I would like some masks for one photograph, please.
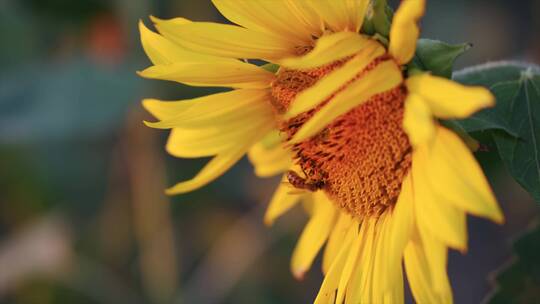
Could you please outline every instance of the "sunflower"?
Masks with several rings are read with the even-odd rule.
[[[452,293],[446,270],[448,248],[467,251],[466,213],[502,222],[503,217],[488,183],[470,150],[460,137],[441,123],[441,119],[460,119],[494,104],[494,98],[486,88],[464,86],[450,80],[407,68],[415,53],[419,30],[418,22],[425,10],[425,0],[403,0],[395,13],[386,39],[366,34],[362,29],[367,16],[374,11],[369,0],[270,1],[212,0],[218,10],[235,25],[191,21],[183,18],[164,20],[152,18],[159,34],[140,24],[142,44],[153,65],[140,73],[143,77],[173,81],[194,86],[227,87],[233,90],[193,99],[176,101],[144,100],[142,105],[159,120],[145,123],[152,128],[172,129],[166,148],[174,156],[186,158],[213,157],[192,180],[179,183],[167,190],[168,195],[194,191],[219,177],[246,154],[254,166],[257,177],[266,177],[283,174],[283,182],[278,186],[265,215],[265,223],[270,224],[300,201],[309,213],[309,218],[293,253],[291,267],[293,275],[301,279],[309,269],[318,253],[323,250],[322,272],[326,274],[315,303],[403,303],[403,265],[414,297],[418,303],[452,303]]]

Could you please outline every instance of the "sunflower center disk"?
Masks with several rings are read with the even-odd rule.
[[[365,103],[338,117],[318,134],[305,141],[295,144],[291,147],[296,163],[303,169],[298,174],[306,177],[306,183],[319,184],[337,206],[356,217],[372,216],[377,217],[389,207],[396,203],[403,180],[411,166],[411,147],[402,125],[406,92],[402,86],[374,96]],[[336,62],[327,66],[307,71],[289,70],[281,69],[272,85],[273,106],[278,116],[285,112],[298,93],[308,88],[337,67],[341,66],[344,62]],[[333,100],[331,96],[317,107],[288,120],[279,119],[280,129],[289,139],[323,106]],[[382,60],[377,59],[357,74],[357,78],[361,77],[379,64]]]

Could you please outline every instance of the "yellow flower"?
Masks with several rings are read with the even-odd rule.
[[[257,175],[263,177],[282,174],[284,182],[277,189],[265,216],[265,222],[269,224],[301,200],[309,207],[310,217],[294,251],[291,264],[293,274],[301,279],[324,245],[323,260],[324,280],[315,303],[403,303],[402,260],[414,298],[420,303],[452,303],[452,293],[446,270],[448,248],[467,251],[466,213],[502,222],[503,216],[480,168],[468,148],[456,134],[441,125],[437,119],[465,118],[480,109],[494,104],[494,97],[485,88],[469,87],[427,73],[410,76],[405,67],[414,55],[419,32],[417,23],[424,13],[425,0],[404,0],[395,14],[390,31],[388,47],[359,31],[370,5],[368,0],[272,1],[212,0],[219,11],[236,25],[196,22],[181,18],[166,20],[153,19],[159,35],[140,25],[143,47],[154,65],[140,73],[144,77],[175,81],[194,86],[231,87],[231,91],[193,99],[170,102],[146,99],[142,104],[160,121],[146,124],[156,128],[172,129],[166,151],[175,156],[189,158],[213,156],[212,160],[192,179],[167,189],[168,194],[185,193],[204,186],[225,172],[247,153]],[[281,66],[276,73],[250,63],[248,59],[258,59]]]

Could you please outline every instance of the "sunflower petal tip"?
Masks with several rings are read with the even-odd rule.
[[[506,222],[505,218],[501,211],[499,210],[497,210],[496,214],[491,217],[491,218],[496,224],[500,225],[504,225]]]
[[[154,99],[146,98],[142,100],[141,103],[144,108],[148,110],[149,106],[150,108],[154,102]]]
[[[274,224],[274,220],[273,217],[266,215],[265,214],[263,221],[265,225],[265,226],[270,227]]]
[[[185,193],[190,191],[194,189],[186,189],[183,184],[184,183],[180,183],[176,185],[168,188],[165,190],[165,194],[169,196],[177,195]]]
[[[297,268],[298,269],[292,269],[292,273],[295,279],[299,281],[303,281],[305,277],[305,273],[306,273],[305,269],[301,269]]]
[[[156,126],[157,122],[151,122],[144,120],[143,119],[143,124],[148,127],[152,128],[156,128]]]
[[[152,15],[149,15],[150,20],[154,23],[158,23],[163,21],[165,20],[156,17]]]

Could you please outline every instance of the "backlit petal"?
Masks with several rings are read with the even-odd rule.
[[[277,59],[289,56],[294,55],[294,45],[291,41],[273,34],[252,30],[232,25],[222,24],[207,22],[186,22],[181,25],[178,21],[170,20],[163,20],[155,19],[156,27],[164,37],[192,51],[217,56],[235,58],[262,59]]]
[[[279,143],[271,147],[267,147],[263,142],[259,142],[250,149],[248,153],[248,158],[255,168],[255,174],[260,177],[267,177],[282,173],[288,170],[292,165],[292,154]]]
[[[188,128],[192,129],[201,128],[212,126],[219,128],[225,127],[232,124],[237,126],[239,122],[251,121],[256,122],[264,120],[273,115],[272,109],[268,100],[270,98],[269,93],[265,90],[240,89],[222,93],[214,94],[199,98],[184,101],[164,102],[153,100],[147,100],[142,103],[152,112],[152,109],[161,109],[166,108],[176,110],[176,114],[157,122],[145,124],[151,127],[164,129],[171,128]],[[184,111],[177,109],[184,105],[186,106]]]
[[[284,0],[284,4],[288,7],[289,11],[296,16],[296,19],[300,21],[301,26],[308,29],[313,33],[315,37],[320,37],[324,30],[324,22],[318,14],[311,6],[307,1],[289,0]]]
[[[317,296],[313,304],[335,304],[335,297],[339,282],[341,274],[346,262],[351,245],[356,236],[358,232],[358,225],[352,225],[347,232],[346,236],[344,240],[340,251],[332,263],[328,272],[325,277]]]
[[[418,226],[420,230],[429,232],[447,245],[463,251],[467,248],[467,237],[465,213],[448,202],[443,198],[432,191],[429,180],[435,178],[428,174],[427,168],[429,164],[430,151],[428,151],[429,147],[425,146],[413,151],[412,171],[413,185],[415,197],[415,212]],[[437,182],[444,184],[444,180],[438,179]]]
[[[267,117],[258,121],[249,120],[249,117],[244,117],[243,119],[220,126],[210,126],[202,128],[173,128],[165,149],[173,156],[188,158],[193,158],[211,156],[236,149],[237,146],[247,144],[250,146],[257,142],[261,135],[267,132],[274,127],[274,123],[271,118]],[[249,123],[250,128],[245,128],[246,123]]]
[[[314,49],[305,55],[303,56],[286,58],[278,61],[279,64],[287,68],[300,70],[318,67],[331,63],[349,56],[353,55],[364,48],[369,45],[370,39],[356,33],[348,32],[338,32],[336,33],[328,34],[318,39]]]
[[[421,144],[426,143],[432,140],[435,134],[435,126],[430,108],[420,96],[410,92],[405,102],[405,107],[403,123],[404,130],[406,131],[410,141],[413,146],[417,146]]]
[[[314,1],[310,1],[310,3],[313,8],[324,20],[327,25],[333,30],[337,32],[340,31],[346,31],[357,32],[362,25],[369,1],[367,0],[318,0]]]
[[[388,247],[385,251],[386,261],[387,265],[386,272],[383,272],[386,279],[383,281],[385,284],[383,289],[388,290],[392,288],[397,281],[398,283],[400,273],[392,270],[401,269],[401,261],[403,253],[407,243],[409,242],[412,231],[414,220],[414,200],[411,175],[409,174],[403,181],[400,195],[396,204],[391,214],[391,221],[388,240]]]
[[[372,287],[373,289],[373,274],[375,261],[377,241],[380,235],[378,232],[378,219],[371,218],[366,220],[361,224],[367,226],[366,236],[363,241],[363,246],[356,262],[356,266],[354,272],[350,278],[347,290],[346,297],[352,303],[376,303],[380,302],[373,298]]]
[[[334,120],[337,117],[345,113],[367,101],[374,95],[387,91],[399,85],[402,81],[402,73],[393,61],[385,61],[364,76],[349,85],[346,90],[338,94],[309,120],[303,125],[290,141],[292,143],[296,143],[306,139],[318,133]]]
[[[186,112],[190,108],[197,105],[199,101],[203,102],[208,99],[212,99],[217,95],[213,95],[203,96],[203,97],[185,100],[171,101],[166,101],[154,99],[144,99],[142,102],[143,107],[155,117],[160,120],[164,120],[171,119],[178,115],[178,114]]]
[[[477,87],[465,86],[448,79],[427,74],[422,74],[416,76],[410,77],[406,82],[409,91],[421,96],[429,106],[433,114],[438,117],[445,119],[452,118],[465,118],[479,110],[488,107],[493,106],[495,101],[494,97],[485,87]]]
[[[245,88],[258,88],[260,89],[269,87],[274,78],[274,74],[254,65],[235,60],[211,62],[182,62],[170,64],[152,66],[139,73],[140,76],[148,78],[174,81],[192,86],[207,86],[222,87]]]
[[[379,218],[378,235],[375,252],[375,258],[373,272],[373,278],[372,293],[375,300],[374,302],[386,303],[387,302],[394,302],[395,299],[403,297],[403,289],[399,290],[395,290],[393,287],[400,284],[399,280],[403,280],[399,277],[402,271],[401,266],[401,259],[404,248],[400,248],[400,251],[394,252],[391,253],[392,248],[390,240],[392,236],[391,231],[395,221],[393,213],[388,212]],[[402,228],[407,229],[407,227]]]
[[[420,242],[410,242],[405,249],[404,257],[406,272],[409,284],[415,300],[418,303],[452,303],[452,295],[448,284],[448,288],[444,294],[435,292],[432,283],[432,275],[427,260],[427,255],[431,253],[425,249]]]
[[[355,222],[350,215],[344,212],[340,212],[339,218],[330,235],[327,243],[325,249],[323,257],[322,266],[323,272],[325,275],[328,271],[333,261],[334,261],[341,249],[343,241],[350,226]]]
[[[297,45],[308,45],[311,41],[311,36],[320,32],[320,27],[313,27],[305,23],[305,19],[294,10],[294,6],[287,5],[285,1],[249,1],[227,0],[211,0],[217,8],[227,19],[233,22],[244,27],[262,32],[268,32],[280,36],[286,37],[290,40],[299,44]]]
[[[283,182],[279,184],[271,200],[264,216],[264,221],[266,225],[272,225],[275,220],[282,215],[292,208],[293,206],[297,204],[302,196],[297,194],[292,194],[292,189],[290,185],[286,182],[284,177]]]
[[[230,140],[241,137],[244,134],[232,133],[224,134],[215,128],[197,129],[198,130],[188,129],[177,128],[172,129],[166,144],[166,149],[168,153],[176,157],[187,158],[196,158],[213,156],[223,152],[231,150],[234,146]]]
[[[214,114],[219,113],[228,112],[232,109],[236,108],[240,105],[254,103],[268,103],[267,98],[269,98],[267,90],[245,89],[239,89],[226,92],[213,94],[191,99],[180,100],[176,101],[165,101],[153,99],[146,99],[142,102],[145,109],[159,120],[171,120],[177,117],[188,118],[191,116],[196,116],[205,115],[205,113],[210,112]],[[219,126],[221,124],[209,124]],[[271,115],[270,111],[268,114]]]
[[[400,5],[393,18],[390,34],[390,39],[389,52],[396,60],[401,65],[406,64],[413,58],[416,48],[416,44],[419,37],[419,28],[417,23],[424,14],[425,8],[425,0],[403,0]]]
[[[374,232],[368,228],[372,228],[371,225],[366,224],[362,224],[360,230],[358,234],[353,241],[347,257],[347,259],[341,274],[338,286],[335,303],[340,303],[344,303],[343,302],[351,276],[358,271],[357,266],[357,262],[359,259],[359,255],[361,251],[368,241],[369,234]]]
[[[146,27],[142,21],[139,22],[139,27],[142,45],[146,53],[154,65],[170,64],[180,62],[202,62],[228,60],[218,57],[204,55],[189,51],[168,40],[162,36],[151,31]]]
[[[314,206],[313,213],[309,221],[305,227],[302,233],[294,251],[291,262],[291,269],[294,275],[298,279],[302,279],[305,273],[311,266],[316,256],[326,241],[335,222],[337,211],[332,202],[328,200],[323,192],[318,192],[314,194]]]
[[[441,300],[442,302],[447,303],[452,302],[452,292],[447,273],[447,260],[448,250],[446,246],[429,232],[418,227],[418,231],[421,241],[421,246],[423,251],[423,255],[426,259],[430,274],[431,279],[430,283],[433,291]],[[417,238],[413,237],[413,241],[416,242]]]
[[[381,45],[374,41],[369,41],[365,48],[357,55],[343,66],[334,71],[323,78],[314,85],[298,94],[298,95],[292,103],[284,117],[285,118],[291,118],[316,106],[333,95],[348,82],[352,80],[354,76],[358,75],[370,63],[376,58],[384,54],[385,50]]]
[[[488,218],[499,223],[503,222],[504,218],[490,187],[480,167],[470,151],[457,135],[449,130],[442,127],[438,127],[436,137],[433,145],[430,151],[430,157],[426,168],[432,190],[447,202],[460,209],[468,212],[474,215]]]
[[[165,191],[168,195],[179,194],[189,192],[197,189],[206,185],[220,176],[234,165],[246,152],[248,147],[244,146],[238,146],[236,149],[225,152],[216,156],[192,179],[184,182],[179,183]]]

